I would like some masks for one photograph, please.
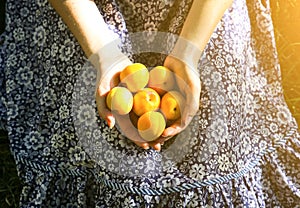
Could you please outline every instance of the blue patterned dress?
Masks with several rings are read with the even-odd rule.
[[[279,66],[275,44],[269,4],[269,0],[235,0],[232,6],[226,12],[214,32],[199,62],[199,69],[202,86],[199,111],[187,129],[176,137],[165,143],[161,152],[140,149],[127,139],[115,128],[109,129],[103,120],[98,116],[93,97],[96,74],[86,59],[80,46],[60,18],[46,0],[8,0],[6,8],[7,26],[1,37],[4,41],[0,53],[0,69],[1,99],[0,103],[1,127],[8,131],[11,148],[23,186],[20,207],[184,207],[300,207],[300,138],[297,125],[284,100]],[[110,29],[119,35],[125,48],[131,48],[128,41],[129,34],[146,31],[178,34],[189,10],[192,0],[100,0],[95,1]],[[164,56],[160,54],[134,54],[127,49],[127,54],[135,61],[151,66],[162,64]]]

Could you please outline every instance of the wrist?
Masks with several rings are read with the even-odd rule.
[[[132,63],[128,57],[124,54],[122,52],[119,48],[116,41],[108,44],[101,48],[95,53],[90,56],[88,60],[90,61],[90,62],[94,67],[97,72],[96,85],[96,91],[101,83],[105,82],[104,86],[109,85],[110,82],[116,74],[124,69],[124,68]]]
[[[179,36],[170,54],[170,56],[171,56],[178,59],[183,62],[188,66],[193,69],[196,69],[199,61],[201,57],[202,51],[194,44],[190,41]]]
[[[97,52],[91,55],[88,59],[92,64],[97,71],[97,73],[100,73],[102,77],[103,76],[110,71],[115,68],[120,68],[117,66],[128,64],[132,63],[131,62],[127,56],[123,53],[122,52],[118,46],[118,41],[113,41],[100,48]],[[118,69],[121,70],[123,69]]]

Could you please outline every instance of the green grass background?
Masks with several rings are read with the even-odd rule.
[[[282,82],[287,103],[291,111],[299,124],[300,124],[300,37],[297,31],[300,26],[300,0],[271,0],[271,5],[278,51],[281,66],[283,82]],[[18,207],[19,200],[19,196],[21,189],[21,185],[16,172],[14,161],[9,149],[9,142],[7,138],[7,132],[3,131],[0,131],[0,208],[11,207]],[[2,33],[4,27],[4,0],[0,0],[0,28]]]
[[[9,149],[9,142],[7,138],[7,133],[3,131],[0,131],[0,206],[1,208],[10,207],[18,207],[19,199],[19,195],[21,190],[21,186],[16,170],[14,161]]]

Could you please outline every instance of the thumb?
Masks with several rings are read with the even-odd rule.
[[[115,117],[114,117],[112,112],[107,108],[106,103],[106,99],[105,95],[100,96],[99,91],[100,90],[97,90],[96,97],[96,103],[98,112],[101,118],[102,118],[106,121],[109,128],[113,128],[115,125]]]

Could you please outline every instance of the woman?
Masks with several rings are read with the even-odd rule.
[[[1,50],[1,121],[8,131],[12,150],[23,185],[21,206],[61,207],[65,206],[92,207],[233,207],[297,207],[300,201],[299,182],[299,137],[296,124],[285,103],[280,82],[280,72],[276,51],[268,1],[249,0],[237,1],[165,1],[106,0],[100,1],[75,0],[61,1],[33,1],[7,1],[7,27],[3,36],[5,40]],[[141,62],[148,66],[165,65],[186,81],[189,93],[185,92],[190,102],[181,122],[165,130],[163,137],[152,143],[141,142],[126,132],[122,133],[115,127],[115,116],[103,105],[104,96],[109,90],[116,74],[125,66],[133,62]],[[166,40],[166,50],[153,48],[145,49],[142,41],[146,41],[147,48],[158,36]],[[97,105],[93,101],[95,84]],[[115,45],[116,37],[122,41]]]

